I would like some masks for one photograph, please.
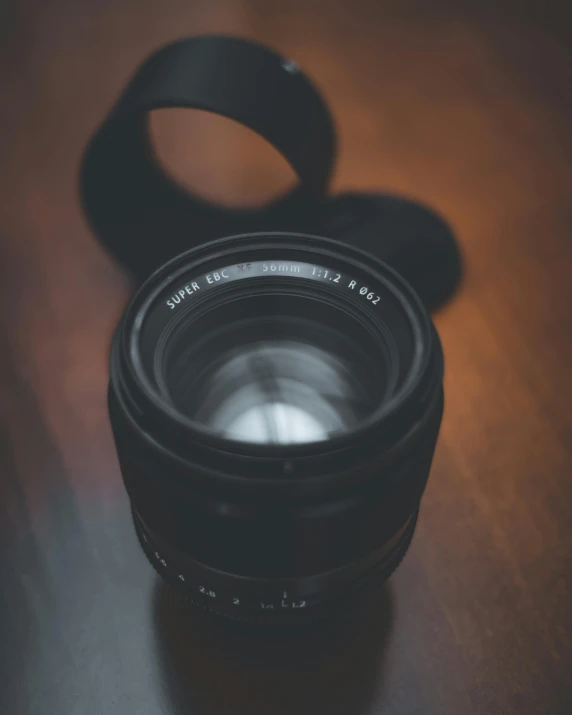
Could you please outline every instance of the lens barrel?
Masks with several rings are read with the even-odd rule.
[[[343,606],[360,587],[389,576],[408,549],[431,464],[443,410],[443,361],[440,343],[427,312],[411,287],[392,269],[365,253],[325,238],[297,234],[267,233],[232,237],[206,244],[174,259],[151,276],[133,297],[115,334],[111,352],[109,409],[121,470],[131,502],[136,531],[146,555],[162,577],[182,589],[197,606],[231,618],[267,623],[297,622],[323,615]]]

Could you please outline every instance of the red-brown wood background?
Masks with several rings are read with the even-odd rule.
[[[572,712],[572,96],[572,35],[567,4],[434,0],[241,0],[9,0],[0,6],[0,594],[0,712],[4,715],[180,714],[280,714],[563,715]],[[111,439],[105,401],[108,341],[131,287],[99,246],[82,216],[77,199],[77,166],[85,143],[138,63],[155,48],[175,38],[207,31],[235,33],[263,41],[296,60],[314,77],[335,114],[341,144],[333,188],[399,191],[436,207],[453,226],[465,254],[466,274],[459,294],[434,317],[446,352],[446,413],[418,529],[410,552],[375,607],[340,632],[281,643],[205,631],[157,581],[136,545]],[[190,187],[229,202],[257,202],[292,179],[266,145],[229,122],[167,111],[152,118],[158,151],[173,173]]]

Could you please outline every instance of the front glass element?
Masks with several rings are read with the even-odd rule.
[[[215,320],[204,321],[213,328],[199,331],[191,328],[181,330],[166,350],[160,373],[164,375],[163,385],[169,399],[180,412],[210,431],[228,439],[254,443],[289,444],[314,442],[352,431],[379,406],[389,388],[386,362],[375,355],[370,346],[337,331],[334,311],[332,325],[324,325],[303,317],[291,315],[257,316],[217,325]]]
[[[287,340],[275,340],[249,343],[230,350],[216,360],[198,376],[187,370],[176,371],[175,379],[171,381],[171,397],[180,409],[202,425],[230,439],[261,443],[301,443],[327,439],[329,434],[350,431],[370,412],[372,406],[365,387],[353,373],[352,366],[345,363],[343,359],[316,346],[301,341]]]

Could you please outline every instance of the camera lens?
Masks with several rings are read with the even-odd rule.
[[[184,590],[193,603],[223,616],[259,622],[281,623],[311,619],[341,607],[361,587],[389,576],[410,544],[442,417],[442,355],[438,337],[424,308],[411,287],[394,271],[367,254],[331,240],[312,236],[273,233],[238,236],[206,244],[171,261],[147,280],[133,298],[116,332],[111,351],[110,415],[123,477],[131,502],[136,531],[144,551],[161,576]]]

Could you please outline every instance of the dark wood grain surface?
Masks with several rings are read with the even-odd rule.
[[[13,0],[0,5],[0,645],[0,711],[1,715],[233,714],[560,715],[572,713],[572,165],[572,59],[567,6],[551,3],[415,1],[263,0],[84,0]],[[435,206],[453,225],[465,254],[466,275],[459,295],[434,317],[446,352],[446,413],[418,530],[408,556],[384,591],[339,627],[301,637],[278,640],[199,625],[173,594],[161,587],[136,544],[111,439],[105,400],[108,342],[131,286],[97,244],[82,215],[77,200],[76,171],[83,146],[138,63],[154,48],[179,36],[221,30],[259,39],[298,61],[315,79],[336,114],[341,150],[333,187],[399,191]],[[263,143],[224,121],[166,111],[152,119],[159,153],[178,179],[208,195],[234,202],[256,202],[293,178]]]

